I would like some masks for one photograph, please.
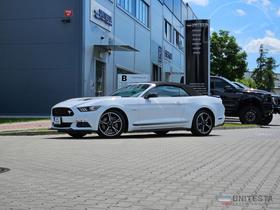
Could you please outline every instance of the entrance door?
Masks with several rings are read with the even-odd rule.
[[[95,95],[98,96],[104,96],[105,92],[105,70],[106,66],[105,63],[98,61],[96,61],[96,68],[95,85],[96,83],[95,88]]]
[[[161,79],[162,76],[161,75],[161,68],[158,66],[154,64],[153,65],[153,70],[152,81],[161,81],[162,77]]]

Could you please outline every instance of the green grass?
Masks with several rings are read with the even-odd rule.
[[[230,128],[231,127],[255,127],[258,125],[252,124],[246,124],[232,123],[225,123],[222,127]]]
[[[0,124],[10,123],[23,122],[29,122],[42,120],[46,120],[49,118],[0,118]]]

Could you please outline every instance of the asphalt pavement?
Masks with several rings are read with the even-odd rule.
[[[0,209],[116,209],[124,209],[128,210],[139,209],[147,210],[166,209],[211,209],[215,210],[224,209],[244,209],[252,210],[263,209],[280,210],[280,117],[276,116],[271,126],[266,126],[261,128],[226,130],[214,130],[209,137],[194,137],[188,132],[176,132],[164,137],[158,137],[153,134],[128,134],[118,139],[102,139],[94,135],[81,140],[74,140],[65,135],[37,136],[0,136]]]

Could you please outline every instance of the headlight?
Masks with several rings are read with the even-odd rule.
[[[101,106],[88,106],[86,107],[78,107],[78,110],[81,112],[89,112],[98,110]]]

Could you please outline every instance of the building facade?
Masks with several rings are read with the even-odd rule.
[[[25,1],[3,0],[0,4],[0,25],[4,33],[0,33],[0,90],[1,96],[0,115],[30,115],[43,116],[49,114],[51,106],[60,101],[75,97],[108,95],[118,88],[122,86],[127,79],[131,81],[143,81],[156,80],[180,82],[184,76],[185,68],[185,31],[184,20],[197,18],[189,6],[181,0],[84,0],[80,1],[72,0],[31,0]]]

